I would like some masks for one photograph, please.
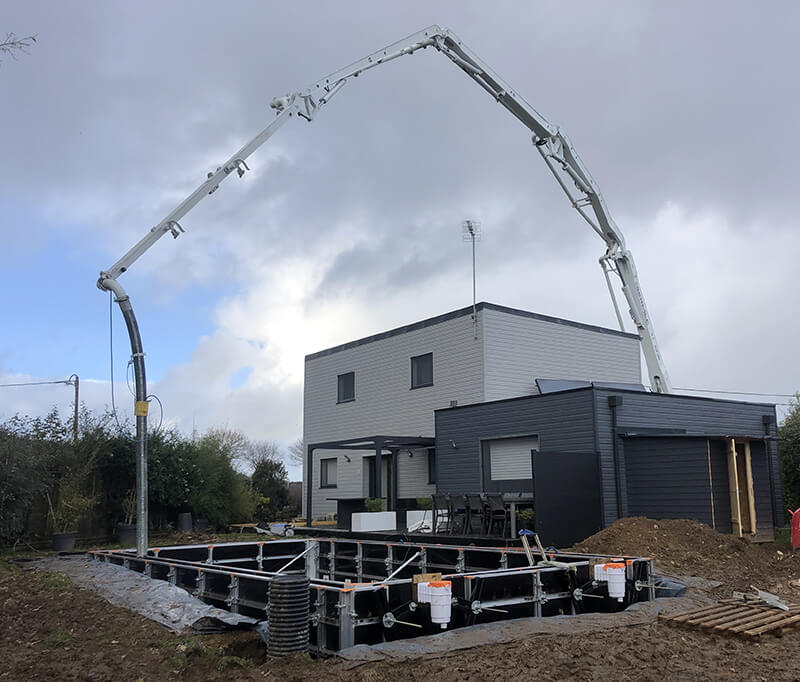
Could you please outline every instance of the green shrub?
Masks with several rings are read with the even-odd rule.
[[[380,512],[384,511],[384,500],[380,498],[367,498],[365,501],[365,507],[368,512]]]
[[[523,508],[516,511],[516,518],[519,525],[530,530],[534,530],[535,514],[533,508]]]

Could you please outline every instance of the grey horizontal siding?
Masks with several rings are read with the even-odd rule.
[[[436,411],[437,490],[448,493],[467,493],[480,491],[482,483],[481,470],[481,441],[504,437],[538,435],[540,451],[556,450],[576,452],[594,451],[592,396],[589,390],[493,402]]]
[[[629,392],[595,387],[598,445],[601,455],[601,463],[612,463],[603,469],[604,488],[608,493],[605,498],[605,524],[610,524],[617,518],[615,494],[616,488],[613,471],[613,451],[612,416],[607,399],[610,395],[622,396],[622,405],[617,408],[618,429],[683,429],[689,434],[705,435],[710,434],[747,436],[754,438],[762,438],[765,432],[763,416],[775,414],[773,405],[650,393]],[[622,480],[623,515],[627,514],[627,494],[624,470]],[[781,498],[779,477],[772,476],[776,487],[776,500]],[[773,453],[774,462],[773,473],[779,470],[776,447]]]
[[[770,482],[766,448],[764,442],[751,442],[750,446],[751,452],[751,461],[756,512],[756,529],[769,529],[773,527],[772,508],[770,497]]]
[[[728,533],[732,532],[727,449],[725,441],[710,439],[709,446],[711,461],[712,477],[714,489],[714,527],[721,532]]]

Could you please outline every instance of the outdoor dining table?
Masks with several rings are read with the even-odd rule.
[[[529,492],[520,492],[516,493],[503,493],[503,499],[505,504],[509,506],[510,522],[510,537],[514,539],[517,538],[517,534],[516,511],[518,506],[525,507],[533,505],[533,493]]]

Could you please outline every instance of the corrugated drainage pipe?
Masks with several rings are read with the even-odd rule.
[[[309,637],[310,579],[305,576],[278,576],[269,583],[269,617],[267,653],[269,657],[277,657],[308,651]]]

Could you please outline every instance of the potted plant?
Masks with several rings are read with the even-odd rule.
[[[397,513],[394,511],[385,511],[385,503],[383,499],[379,498],[367,498],[364,503],[365,512],[356,512],[351,515],[351,530],[358,531],[395,530],[397,525]]]
[[[68,478],[60,482],[56,499],[55,505],[49,493],[46,493],[48,504],[48,514],[53,528],[53,549],[60,552],[73,551],[77,535],[77,527],[80,520],[85,517],[95,504],[95,499],[84,494],[77,480]]]
[[[121,545],[126,546],[132,546],[136,544],[136,525],[137,505],[136,492],[135,488],[131,488],[126,495],[122,503],[122,507],[124,523],[117,523],[118,538]]]
[[[384,511],[384,500],[381,498],[366,498],[364,505],[367,511],[368,512],[373,513],[380,512]]]
[[[517,525],[519,529],[535,530],[535,513],[533,508],[529,508],[518,509],[516,513]]]

